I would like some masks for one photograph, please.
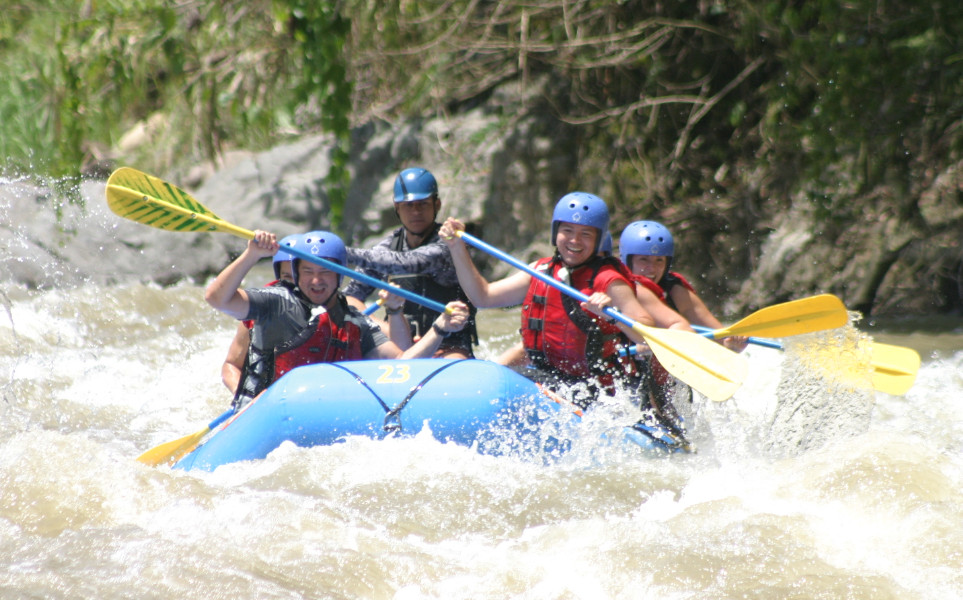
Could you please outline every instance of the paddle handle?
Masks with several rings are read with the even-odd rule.
[[[233,406],[222,414],[217,417],[212,421],[208,424],[207,428],[210,432],[236,413],[235,409]]]
[[[377,301],[367,306],[363,312],[364,316],[369,316],[376,312],[378,308],[382,306],[383,301],[380,297]]]
[[[576,289],[542,272],[537,271],[512,256],[464,231],[458,231],[457,235],[466,242],[523,271],[562,292],[582,302],[588,302],[588,296]],[[616,310],[609,307],[603,307],[603,314],[617,320],[642,334],[644,326],[625,316]]]
[[[783,348],[782,344],[776,341],[763,338],[753,337],[748,337],[748,342],[759,346],[782,350]],[[716,332],[710,328],[693,324],[691,325],[692,329],[708,338],[712,339],[716,338]]]

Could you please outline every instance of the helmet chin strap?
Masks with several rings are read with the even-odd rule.
[[[315,306],[327,308],[327,304],[332,300],[339,291],[339,288],[335,288],[335,289],[326,299],[319,303],[313,303],[305,292],[299,288],[299,290],[304,297],[306,299]]]
[[[565,278],[569,278],[571,273],[585,265],[592,260],[595,256],[591,256],[586,260],[576,265],[568,265],[563,259],[558,249],[556,248],[554,257],[562,267]]]
[[[329,302],[336,296],[339,290],[338,288],[335,288],[328,298],[324,300],[321,304],[321,305],[326,307]]]

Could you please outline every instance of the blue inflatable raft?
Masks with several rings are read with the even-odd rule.
[[[475,447],[484,454],[503,454],[535,448],[541,453],[560,452],[559,442],[551,431],[543,431],[542,424],[563,411],[570,415],[574,408],[545,393],[533,381],[508,368],[483,360],[420,359],[416,360],[373,360],[309,365],[292,370],[210,436],[206,442],[175,464],[174,468],[210,470],[227,463],[264,458],[286,440],[303,447],[337,443],[350,435],[380,438],[390,435],[419,433],[426,425],[437,439]],[[626,427],[630,441],[646,449],[667,450],[650,434]]]

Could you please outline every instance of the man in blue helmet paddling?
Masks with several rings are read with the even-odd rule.
[[[243,389],[242,406],[255,397],[286,372],[299,366],[316,363],[375,358],[420,358],[432,356],[448,333],[460,331],[468,320],[468,307],[462,302],[449,302],[450,313],[441,313],[418,342],[405,351],[389,340],[376,324],[347,303],[340,290],[341,276],[321,265],[295,257],[292,261],[294,283],[282,282],[272,287],[239,289],[244,277],[260,259],[274,256],[280,247],[274,234],[257,230],[243,253],[222,271],[207,287],[204,298],[212,307],[239,320],[253,320],[248,372],[240,385]],[[345,245],[339,237],[327,231],[316,231],[303,235],[294,246],[299,251],[344,265],[346,261]]]
[[[448,248],[437,235],[440,225],[436,221],[441,205],[437,182],[432,173],[421,167],[406,168],[395,178],[393,200],[395,212],[402,224],[371,249],[347,248],[348,264],[361,268],[367,275],[384,280],[428,298],[444,303],[456,300],[468,303],[471,316],[467,325],[461,330],[445,339],[436,355],[447,358],[467,358],[473,356],[472,344],[478,344],[474,318],[475,311],[459,284]],[[386,307],[386,320],[392,329],[392,339],[398,339],[393,328],[410,326],[413,340],[423,336],[437,317],[437,312],[410,301],[398,311]],[[375,288],[358,281],[352,281],[346,286],[345,294],[350,304],[361,310]]]
[[[240,321],[238,325],[222,367],[222,381],[234,396],[232,403],[235,407],[241,402],[240,383],[244,377],[249,364],[248,359],[250,355],[250,331],[254,323],[250,321]],[[274,256],[272,260],[275,279],[266,286],[275,286],[281,281],[293,282],[292,256],[283,249],[287,247],[294,245],[300,236],[296,235],[288,235],[280,241],[280,249]]]

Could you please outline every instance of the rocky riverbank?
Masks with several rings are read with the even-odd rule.
[[[622,206],[613,206],[615,238],[628,221],[641,218],[662,220],[675,232],[680,250],[674,264],[700,287],[713,307],[735,316],[769,304],[821,292],[837,293],[850,308],[878,315],[928,315],[958,311],[961,304],[961,234],[963,230],[963,163],[957,163],[910,186],[909,195],[882,188],[862,193],[864,211],[830,210],[802,195],[749,212],[735,200],[747,190],[731,185],[727,194],[688,199],[686,205],[628,211]],[[398,169],[417,164],[432,169],[441,184],[442,216],[453,215],[473,223],[487,241],[525,260],[549,253],[548,225],[554,201],[569,190],[578,165],[575,132],[536,107],[514,111],[495,98],[488,105],[454,116],[399,124],[371,123],[355,129],[352,152],[352,185],[339,232],[352,244],[364,245],[397,223],[391,204],[391,184]],[[243,246],[242,240],[223,234],[173,234],[129,222],[110,213],[104,200],[104,181],[91,179],[82,186],[83,205],[66,203],[49,187],[22,180],[0,182],[0,202],[4,216],[0,229],[0,275],[7,284],[38,288],[139,280],[168,285],[184,278],[202,280],[221,269]],[[219,166],[205,165],[162,176],[187,189],[222,218],[249,229],[268,228],[282,234],[330,227],[328,200],[321,182],[329,166],[330,141],[322,136],[308,136],[261,153],[227,153]],[[492,276],[507,274],[507,267],[478,257]]]

